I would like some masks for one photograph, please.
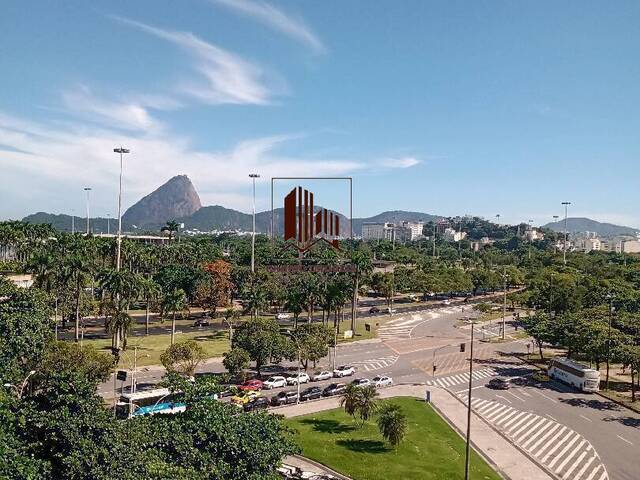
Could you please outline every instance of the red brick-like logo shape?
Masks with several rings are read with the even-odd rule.
[[[323,208],[314,214],[314,194],[299,186],[293,188],[286,196],[284,200],[284,237],[287,247],[292,246],[302,253],[306,251],[319,241],[324,241],[340,251],[338,239],[340,235],[340,218],[337,213]]]

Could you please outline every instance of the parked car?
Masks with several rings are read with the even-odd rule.
[[[253,380],[248,380],[238,386],[238,389],[244,391],[254,391],[261,390],[263,387],[263,383],[261,380],[255,379],[251,379]]]
[[[298,396],[297,391],[283,391],[285,392],[280,392],[276,395],[271,398],[271,404],[275,406],[285,405],[287,404],[296,403]]]
[[[243,405],[251,401],[256,399],[257,397],[261,396],[261,393],[257,391],[246,391],[244,392],[240,392],[236,395],[231,398],[231,402],[238,405]]]
[[[343,365],[338,367],[333,371],[334,378],[335,377],[340,378],[346,376],[350,376],[355,374],[355,368],[352,366]]]
[[[276,320],[285,320],[290,318],[292,316],[288,313],[281,312],[276,314],[275,317]]]
[[[258,397],[246,403],[245,403],[243,408],[245,412],[253,411],[268,408],[269,404],[269,400],[265,397]]]
[[[379,313],[380,311],[380,309],[378,307],[374,306],[370,308],[369,311],[370,314]]]
[[[200,319],[195,320],[193,324],[193,327],[208,327],[210,324],[209,319],[204,318],[200,318]]]
[[[286,379],[288,385],[296,385],[299,383],[308,383],[310,380],[310,376],[306,373],[302,372],[298,374],[294,374],[290,376]]]
[[[338,395],[342,394],[345,390],[347,386],[343,383],[333,383],[329,385],[323,390],[322,395],[326,397]]]
[[[393,385],[393,381],[391,377],[387,376],[375,376],[371,381],[375,387],[384,387],[391,386]]]
[[[313,374],[312,379],[314,381],[320,381],[327,380],[333,377],[333,376],[332,372],[328,371],[318,371]]]
[[[489,388],[501,390],[506,390],[510,388],[510,383],[508,380],[501,378],[494,378],[489,381],[487,385]]]
[[[305,389],[300,395],[300,400],[303,401],[321,398],[322,394],[322,389],[319,387],[316,386]]]
[[[511,378],[510,383],[517,386],[525,386],[529,384],[529,378],[525,376],[521,376],[519,377]]]
[[[287,385],[287,381],[285,377],[281,376],[272,376],[267,379],[267,380],[263,382],[263,388],[266,389],[270,389],[284,387]]]
[[[451,304],[451,301],[448,299],[447,299],[443,301],[442,304],[442,305],[447,306]]]
[[[389,307],[389,308],[386,309],[386,313],[390,314],[394,314],[398,311],[395,309],[393,309]]]
[[[535,381],[542,382],[546,382],[550,381],[550,377],[548,375],[541,372],[535,372],[532,376],[532,377]]]
[[[353,386],[362,387],[368,386],[372,384],[371,380],[364,378],[357,378],[359,379],[355,379],[351,382]]]

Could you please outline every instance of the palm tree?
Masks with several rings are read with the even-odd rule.
[[[98,279],[99,284],[103,291],[107,292],[109,297],[109,308],[111,315],[107,315],[105,322],[105,328],[112,336],[112,348],[120,349],[120,342],[123,341],[123,348],[126,348],[126,336],[129,330],[131,323],[131,319],[127,312],[129,303],[137,296],[140,286],[138,278],[134,274],[127,270],[113,270],[109,269],[104,271],[99,274]]]
[[[362,425],[371,418],[372,418],[378,409],[378,405],[376,399],[379,395],[376,389],[373,385],[362,387],[358,387],[360,391],[358,405],[358,414],[362,422]]]
[[[245,289],[243,295],[244,305],[245,311],[251,312],[252,318],[257,318],[260,312],[265,309],[268,303],[266,292],[263,284],[255,279],[252,279]]]
[[[169,236],[169,242],[170,244],[174,233],[178,234],[179,230],[180,224],[174,220],[170,221],[166,221],[168,222],[161,228],[161,232],[168,232]]]
[[[240,315],[238,311],[231,308],[227,308],[222,316],[222,320],[228,325],[229,329],[229,341],[231,345],[233,338],[234,327],[239,319]]]
[[[105,326],[107,332],[112,335],[112,338],[115,343],[114,348],[120,349],[120,341],[123,350],[126,350],[127,342],[127,334],[130,330],[133,322],[132,318],[124,308],[116,308],[112,314],[106,319]]]
[[[151,277],[147,278],[143,277],[140,274],[138,277],[138,284],[139,290],[144,299],[145,303],[145,335],[149,335],[150,306],[152,299],[157,298],[161,291],[160,286]]]
[[[92,271],[91,264],[87,256],[84,255],[84,252],[76,252],[66,258],[62,268],[63,272],[62,276],[64,283],[73,288],[75,297],[75,317],[74,338],[77,343],[80,338],[80,334],[81,298],[84,288],[87,284]]]
[[[358,410],[358,404],[360,392],[360,388],[353,384],[348,384],[345,389],[340,400],[340,406],[344,408],[346,414],[351,415],[355,420],[355,416]]]
[[[372,268],[371,260],[368,254],[361,250],[357,250],[352,256],[352,263],[355,267],[355,271],[353,274],[353,292],[352,301],[351,324],[351,330],[355,332],[356,324],[356,320],[358,296],[359,287],[362,280],[365,277],[371,272]]]
[[[380,433],[389,443],[397,449],[397,447],[405,437],[407,426],[407,417],[402,411],[400,406],[394,404],[386,403],[379,409],[379,416],[377,422]]]
[[[178,311],[182,311],[185,307],[186,303],[186,295],[183,289],[176,289],[175,290],[165,295],[162,301],[164,310],[172,312],[172,320],[171,343],[173,346],[175,339],[176,315]]]

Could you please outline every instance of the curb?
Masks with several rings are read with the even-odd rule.
[[[310,464],[321,470],[324,470],[328,472],[333,476],[341,480],[351,480],[350,478],[332,469],[321,463],[301,455],[293,454],[295,455],[290,455],[293,457]]]

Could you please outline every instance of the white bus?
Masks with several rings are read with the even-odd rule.
[[[121,395],[118,404],[118,417],[123,418],[138,416],[161,414],[175,414],[186,410],[186,404],[181,401],[181,392],[172,392],[166,388],[158,388],[160,389],[143,390],[133,393],[126,393]]]
[[[582,391],[589,392],[594,392],[599,390],[600,376],[600,372],[587,366],[566,358],[555,358],[551,360],[548,370],[549,377],[556,379],[575,387]]]

